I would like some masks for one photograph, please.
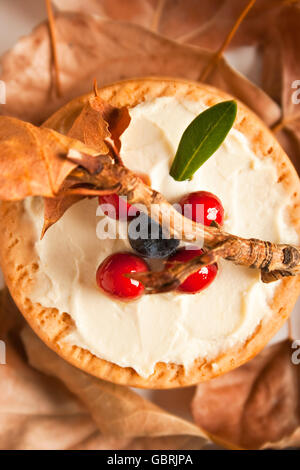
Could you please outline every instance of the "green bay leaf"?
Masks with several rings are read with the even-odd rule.
[[[185,130],[180,141],[175,157],[170,170],[170,174],[175,180],[180,181],[190,179],[193,175],[200,167],[220,146],[234,123],[237,111],[237,103],[233,100],[221,102],[207,109],[198,115]]]

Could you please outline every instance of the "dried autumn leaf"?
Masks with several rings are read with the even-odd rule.
[[[2,69],[1,79],[5,81],[7,92],[7,104],[1,106],[0,112],[39,123],[60,106],[74,97],[90,90],[91,77],[96,77],[99,84],[104,85],[120,79],[153,75],[198,80],[207,64],[213,57],[212,53],[203,49],[179,44],[152,33],[136,25],[115,22],[94,17],[84,14],[59,14],[56,18],[57,47],[59,57],[63,58],[60,64],[61,70],[61,82],[63,97],[49,101],[48,96],[51,85],[51,76],[48,69],[51,55],[47,25],[43,23],[34,30],[32,34],[20,40],[12,50],[3,56],[1,63]],[[223,57],[208,78],[208,82],[232,94],[243,101],[261,116],[268,125],[274,124],[280,117],[280,110],[277,104],[261,90],[229,66]]]
[[[25,322],[23,318],[20,314],[6,287],[0,290],[0,339],[5,340],[12,330],[19,330],[23,326]]]
[[[298,5],[293,7],[285,8],[277,19],[272,28],[268,28],[268,40],[264,48],[264,65],[263,84],[267,91],[280,101],[282,108],[282,116],[280,122],[274,129],[277,137],[293,161],[296,167],[300,170],[300,122],[299,93],[296,92],[299,87],[300,68],[299,61],[300,35],[299,25],[300,19],[300,10]]]
[[[104,143],[106,139],[111,138],[117,151],[120,149],[120,137],[130,123],[130,116],[127,108],[117,108],[104,101],[97,93],[97,87],[95,83],[95,96],[90,97],[77,117],[74,121],[68,133],[68,136],[79,140],[91,147],[95,149],[101,154],[107,154],[109,151],[108,142]],[[44,203],[44,223],[42,233],[42,237],[50,227],[60,219],[67,209],[86,196],[66,193],[70,188],[73,181],[67,181],[61,189],[60,194],[54,198],[45,198]]]
[[[67,449],[74,446],[84,447],[85,441],[89,435],[97,432],[97,428],[87,412],[75,397],[60,383],[55,379],[48,377],[33,369],[28,363],[19,335],[20,329],[24,327],[25,321],[10,296],[8,290],[5,288],[0,291],[0,339],[5,342],[6,365],[0,365],[1,398],[0,407],[0,450],[38,449]],[[0,355],[3,362],[3,348]],[[103,443],[106,440],[102,437]]]
[[[7,450],[44,450],[48,449],[59,450],[75,449],[79,450],[106,449],[198,449],[202,439],[197,436],[171,436],[147,437],[132,439],[128,437],[118,438],[101,434],[91,416],[78,399],[65,388],[59,380],[43,374],[30,366],[27,361],[19,336],[20,329],[24,328],[25,321],[13,301],[7,289],[0,290],[0,338],[5,341],[6,346],[7,364],[0,367],[1,391],[0,416],[0,449]],[[35,337],[33,341],[39,341],[43,350],[47,348]],[[57,362],[65,362],[61,359],[56,357]],[[32,332],[28,335],[34,337]],[[47,354],[44,360],[48,360]]]
[[[130,123],[131,118],[127,107],[117,108],[112,107],[110,114],[107,118],[109,125],[109,130],[111,137],[118,152],[120,151],[121,147],[121,143],[120,138],[124,131],[126,130]]]
[[[244,8],[249,4],[249,0],[206,0],[199,2],[196,0],[181,0],[174,2],[171,0],[166,0],[158,26],[158,32],[169,37],[185,43],[196,45],[210,49],[217,50],[220,46]],[[285,2],[285,0],[258,0],[251,8],[232,40],[229,47],[234,47],[252,44],[259,44],[263,39],[266,32],[266,24],[268,24],[280,13],[281,7]],[[183,13],[186,21],[181,21]]]
[[[113,2],[110,0],[89,0],[85,2],[82,0],[54,0],[53,3],[57,8],[63,11],[74,11],[82,13],[95,14],[103,18],[117,20],[126,22],[131,21],[137,24],[150,27],[151,25],[151,20],[157,6],[159,0],[130,0],[129,2],[125,0],[114,0]]]
[[[44,197],[44,222],[41,237],[42,238],[50,227],[59,220],[70,207],[84,198],[90,196],[90,197],[111,194],[116,192],[117,187],[108,189],[109,190],[92,189],[85,187],[76,187],[74,180],[70,176],[63,184],[58,194],[54,197]]]
[[[120,450],[193,450],[199,450],[199,438],[188,436],[172,436],[150,437],[137,438],[133,439],[121,438],[115,438],[104,435],[99,432],[91,434],[83,443],[78,446],[72,448],[72,450],[82,450],[80,449],[89,450],[113,449]]]
[[[101,154],[108,154],[108,148],[104,140],[111,136],[108,127],[108,122],[103,119],[103,115],[106,111],[104,108],[105,102],[96,97],[91,97],[88,101],[77,118],[74,122],[68,134],[71,137],[81,141],[94,148]]]
[[[96,93],[95,96],[90,97],[79,115],[74,122],[68,134],[71,137],[81,141],[87,145],[95,149],[102,154],[107,154],[109,149],[105,142],[105,140],[111,137],[117,149],[120,150],[120,137],[130,123],[130,116],[127,108],[117,108],[105,101],[99,96]]]
[[[14,118],[4,117],[0,117],[0,144],[1,148],[0,171],[0,198],[4,200],[15,200],[22,199],[28,196],[39,195],[50,197],[54,196],[59,190],[64,181],[76,166],[75,164],[65,158],[71,149],[93,155],[97,153],[86,146],[82,143],[76,140],[68,138],[52,130],[45,128],[38,128],[30,124]]]
[[[68,391],[61,382],[34,369],[28,364],[19,335],[20,330],[24,328],[25,320],[18,310],[6,287],[0,291],[0,339],[5,341],[7,364],[0,366],[1,393],[0,414],[0,450],[67,450],[74,449],[81,450],[98,449],[152,449],[199,448],[199,437],[183,436],[132,439],[128,438],[117,438],[101,434],[91,416],[77,398]]]
[[[112,2],[108,0],[53,0],[54,5],[60,10],[95,14],[105,18],[110,18],[114,20],[130,22],[146,27],[162,35],[182,43],[188,43],[215,50],[220,47],[225,37],[230,31],[233,24],[250,0],[163,0],[116,0]],[[279,0],[258,0],[247,15],[231,43],[230,47],[261,43],[266,33],[266,24],[270,24],[276,16],[280,14],[282,7],[286,4],[293,3],[293,1]]]
[[[74,194],[65,195],[65,191],[71,187],[72,183],[67,181],[61,186],[61,192],[58,196],[49,198],[45,197],[44,200],[44,222],[41,237],[42,238],[45,234],[48,229],[61,218],[64,213],[74,204],[82,199],[82,196]]]
[[[292,341],[286,340],[265,349],[255,358],[241,367],[216,379],[198,385],[192,404],[192,412],[196,423],[208,432],[240,447],[247,449],[270,448],[279,448],[291,446],[300,446],[300,392],[299,388],[300,368],[292,363],[292,354],[298,352],[292,349]]]
[[[202,450],[206,448],[206,445],[199,447],[199,438],[191,436],[161,436],[157,437],[151,437],[137,438],[131,441],[126,449],[135,450]]]
[[[74,395],[78,397],[88,410],[99,428],[103,434],[120,438],[178,436],[185,440],[187,436],[197,438],[198,448],[203,448],[209,441],[199,428],[191,423],[168,413],[143,398],[128,388],[110,383],[93,377],[70,365],[45,346],[35,335],[28,326],[22,333],[22,337],[31,365],[43,372],[60,380]]]

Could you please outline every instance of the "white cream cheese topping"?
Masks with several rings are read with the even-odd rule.
[[[183,365],[188,368],[196,358],[203,357],[212,360],[233,345],[242,344],[254,331],[263,318],[271,314],[270,304],[277,284],[262,284],[258,271],[236,266],[230,262],[220,261],[216,279],[207,289],[195,295],[172,293],[145,295],[137,301],[126,303],[110,299],[96,286],[95,272],[103,259],[114,252],[131,250],[127,239],[101,240],[96,236],[97,224],[101,218],[96,216],[97,199],[85,200],[75,205],[48,231],[43,240],[39,240],[43,219],[43,208],[40,199],[27,199],[26,204],[27,211],[36,229],[35,249],[39,258],[39,268],[37,281],[30,299],[47,307],[55,307],[61,312],[68,312],[74,321],[74,331],[64,340],[83,347],[99,357],[124,367],[131,366],[142,376],[147,377],[152,373],[157,362],[171,362]],[[122,137],[122,159],[130,169],[146,173],[150,176],[153,188],[163,193],[170,202],[174,203],[187,193],[198,190],[211,191],[220,198],[225,210],[225,230],[244,237],[255,237],[277,242],[298,243],[298,236],[288,221],[287,208],[290,202],[281,184],[277,182],[276,168],[271,159],[260,160],[252,151],[246,137],[233,128],[221,147],[196,173],[191,181],[177,182],[168,173],[182,134],[187,126],[204,107],[201,103],[170,97],[163,97],[143,103],[130,110],[132,121]]]

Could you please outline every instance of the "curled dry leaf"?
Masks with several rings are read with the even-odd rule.
[[[73,179],[71,175],[63,184],[59,193],[54,197],[44,197],[44,222],[41,235],[42,239],[48,229],[61,218],[66,211],[73,205],[86,197],[90,197],[111,194],[117,192],[118,186],[103,190],[97,189],[92,189],[89,187],[77,187],[78,179]]]
[[[67,190],[71,188],[73,183],[71,179],[71,181],[65,181],[61,188],[61,193],[55,197],[50,198],[46,197],[44,199],[44,222],[41,235],[42,239],[48,229],[61,218],[64,213],[74,204],[82,199],[82,195],[72,194],[67,194]]]
[[[115,155],[114,150],[118,153],[120,146],[120,137],[130,123],[130,116],[127,108],[117,108],[104,101],[97,93],[97,85],[95,82],[95,95],[90,97],[73,123],[68,133],[68,136],[77,139],[96,150],[101,154],[105,154],[110,153]],[[44,223],[42,233],[42,237],[51,226],[61,218],[65,211],[88,194],[87,188],[84,189],[84,194],[75,194],[74,190],[70,194],[70,190],[74,183],[71,178],[62,185],[59,195],[51,198],[45,198],[44,203]],[[95,158],[95,168],[90,167],[88,171],[97,170],[97,164]],[[114,147],[106,140],[112,139]],[[77,161],[73,157],[73,163]],[[72,161],[70,157],[68,161]]]
[[[71,137],[81,141],[94,148],[101,154],[108,154],[108,148],[104,140],[111,136],[108,127],[108,123],[104,118],[104,116],[107,112],[106,107],[110,107],[110,105],[104,102],[96,96],[91,97],[83,108],[80,114],[74,122],[68,134]]]
[[[97,93],[97,89],[95,84],[95,96],[90,97],[79,115],[75,120],[68,134],[71,137],[81,141],[87,145],[97,150],[101,154],[106,154],[109,152],[109,148],[105,142],[106,139],[111,138],[118,151],[120,150],[120,137],[130,123],[130,117],[128,109],[124,107],[120,108],[115,107],[102,99]]]
[[[74,139],[68,138],[52,130],[45,128],[37,128],[30,124],[14,118],[4,117],[0,117],[0,142],[1,148],[0,171],[0,198],[4,200],[15,200],[22,199],[28,196],[41,195],[39,196],[51,197],[56,194],[67,177],[77,165],[74,164],[65,158],[70,149],[95,155],[97,152],[89,148],[82,143]]]
[[[22,337],[31,365],[43,372],[60,380],[84,405],[90,413],[102,433],[108,436],[113,436],[117,438],[124,438],[178,436],[178,446],[187,440],[187,437],[197,439],[197,447],[200,449],[208,443],[207,437],[198,427],[191,423],[168,413],[141,397],[129,388],[107,382],[93,377],[70,365],[45,346],[34,334],[31,329],[27,328],[22,331]]]
[[[61,14],[56,17],[57,54],[64,58],[61,64],[61,85],[63,96],[49,100],[49,90],[51,86],[51,76],[48,69],[51,55],[47,25],[43,23],[34,30],[32,34],[20,40],[12,50],[4,55],[1,61],[2,71],[0,78],[6,82],[7,104],[1,106],[0,112],[37,123],[42,122],[46,117],[72,98],[90,90],[91,77],[95,77],[101,86],[121,79],[145,76],[165,76],[198,80],[207,63],[212,60],[213,54],[207,50],[180,44],[148,31],[137,25],[115,22],[82,14]],[[221,58],[214,70],[207,79],[208,83],[216,86],[234,95],[259,114],[268,125],[274,124],[280,117],[280,110],[277,104],[261,90],[229,66],[225,59]]]
[[[292,349],[292,343],[289,339],[267,348],[255,358],[241,367],[220,377],[198,385],[192,404],[192,412],[196,423],[207,431],[244,449],[279,448],[293,446],[300,446],[300,391],[299,387],[300,375],[300,367],[292,363],[292,353],[299,358],[299,350]]]

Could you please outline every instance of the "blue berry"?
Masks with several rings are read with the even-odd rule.
[[[153,220],[144,213],[140,213],[140,215],[129,223],[128,230],[128,237],[131,247],[142,256],[152,258],[165,258],[169,256],[174,252],[175,252],[179,245],[179,240],[172,238],[166,238],[160,225]]]

